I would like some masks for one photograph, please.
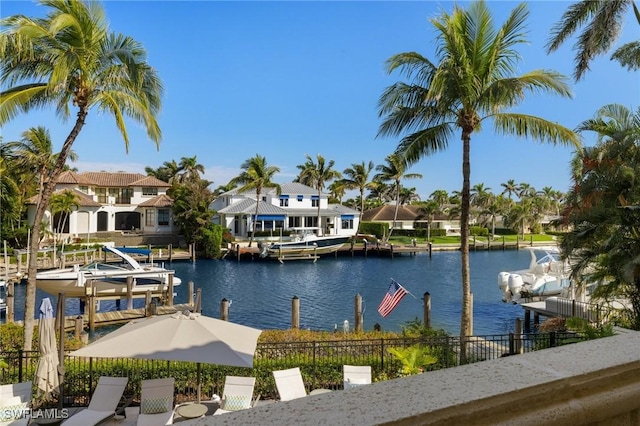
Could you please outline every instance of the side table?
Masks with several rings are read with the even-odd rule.
[[[206,405],[198,403],[190,403],[181,406],[176,409],[176,412],[182,417],[186,419],[191,419],[200,417],[206,414],[208,408]]]

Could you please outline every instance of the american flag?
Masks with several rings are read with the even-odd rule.
[[[378,311],[382,317],[388,316],[407,293],[408,293],[406,289],[394,280],[392,279],[388,290],[378,308]]]

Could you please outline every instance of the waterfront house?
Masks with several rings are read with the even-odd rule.
[[[216,212],[214,223],[220,224],[228,228],[234,237],[247,237],[255,224],[255,232],[272,231],[274,236],[282,232],[288,234],[292,228],[322,228],[322,235],[356,235],[359,223],[359,212],[340,204],[330,204],[326,193],[319,194],[317,190],[302,184],[293,182],[281,184],[279,195],[275,188],[263,188],[258,205],[258,216],[255,215],[256,205],[256,190],[251,190],[240,192],[236,189],[224,193],[214,200],[209,207]],[[320,225],[318,221],[318,205],[320,209]]]
[[[80,238],[98,233],[115,232],[145,234],[171,234],[175,230],[172,218],[172,199],[165,194],[170,185],[156,178],[137,173],[119,172],[82,172],[64,171],[57,180],[54,194],[69,190],[75,194],[79,206],[71,211],[67,220],[63,221],[62,238]],[[60,212],[54,215],[47,209],[45,216],[50,233],[57,229]],[[32,225],[35,214],[37,197],[33,197],[28,200],[28,220]]]
[[[425,213],[421,211],[420,205],[403,205],[399,206],[395,223],[394,220],[396,205],[388,204],[364,212],[362,218],[363,222],[367,222],[388,223],[390,228],[410,230],[417,229],[426,229],[428,226],[429,219]],[[448,235],[459,235],[460,229],[460,223],[459,219],[450,217],[443,213],[439,213],[434,215],[431,222],[431,229],[445,229]]]

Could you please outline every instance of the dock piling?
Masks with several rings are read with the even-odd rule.
[[[424,313],[423,311],[424,319],[424,324],[425,328],[431,328],[431,301],[430,294],[429,292],[425,292],[423,296],[423,305]]]
[[[362,297],[360,294],[356,294],[355,299],[355,315],[354,328],[354,332],[363,332],[363,324],[362,301]]]
[[[229,315],[229,303],[227,299],[223,298],[221,302],[221,317],[220,319],[224,321],[228,321]]]
[[[294,296],[292,299],[292,329],[299,329],[300,309],[300,301],[298,297]]]

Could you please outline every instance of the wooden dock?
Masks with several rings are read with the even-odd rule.
[[[96,327],[126,323],[132,320],[150,316],[147,308],[139,308],[137,309],[129,309],[96,313],[94,322]],[[169,315],[186,310],[194,311],[194,304],[179,304],[170,306],[157,306],[155,309],[155,315]],[[65,330],[72,331],[76,329],[78,321],[81,317],[83,328],[89,324],[89,316],[86,312],[84,315],[65,316]]]

